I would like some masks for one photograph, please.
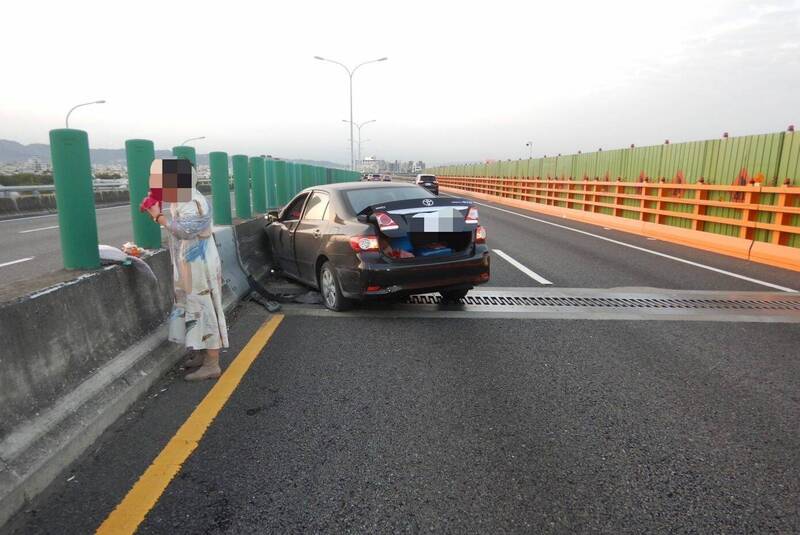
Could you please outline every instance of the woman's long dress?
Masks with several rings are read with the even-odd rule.
[[[172,219],[167,226],[174,278],[175,303],[170,317],[169,330],[169,340],[183,344],[189,349],[200,350],[228,347],[227,327],[222,304],[222,278],[221,265],[211,228],[210,210],[204,195],[195,194],[192,201],[172,203],[170,207]]]

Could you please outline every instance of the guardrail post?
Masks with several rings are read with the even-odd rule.
[[[159,225],[153,222],[148,213],[142,213],[139,209],[141,201],[148,195],[150,170],[154,157],[154,145],[152,141],[143,139],[130,139],[125,141],[126,156],[128,175],[128,186],[130,198],[130,207],[134,241],[138,246],[148,249],[156,249],[161,247],[161,231]]]
[[[266,189],[265,158],[260,156],[250,157],[250,173],[252,185],[253,205],[253,211],[256,213],[265,214],[267,210]]]
[[[196,158],[196,152],[194,147],[188,146],[176,146],[172,148],[173,157],[181,159],[187,159],[191,161],[193,165],[197,165]]]
[[[217,151],[209,153],[210,176],[212,192],[212,211],[213,221],[215,225],[232,225],[230,194],[230,181],[228,162],[228,153]]]
[[[55,188],[64,269],[94,269],[100,267],[96,216],[88,139],[88,135],[85,131],[73,129],[54,129],[49,132],[51,156]]]
[[[248,219],[252,216],[251,207],[251,202],[249,186],[249,174],[248,157],[245,155],[234,155],[232,158],[235,198],[236,214],[238,218],[244,219]]]

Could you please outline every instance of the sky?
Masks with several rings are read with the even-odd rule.
[[[387,61],[364,65],[354,75],[354,120],[376,122],[362,127],[363,155],[390,160],[422,160],[429,164],[528,157],[527,141],[533,141],[533,156],[673,142],[777,131],[800,122],[800,0],[775,1],[703,0],[571,2],[503,1],[307,1],[277,2],[140,0],[136,2],[7,0],[1,8],[0,137],[26,143],[47,143],[49,129],[62,127],[67,109],[80,102],[106,98],[108,103],[77,109],[70,126],[88,131],[92,148],[121,148],[129,137],[152,139],[158,148],[168,148],[190,137],[207,136],[195,144],[198,150],[349,162],[349,114],[348,75],[341,66],[313,59],[316,54],[351,66],[385,56]]]

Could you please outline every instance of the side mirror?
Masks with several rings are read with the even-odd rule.
[[[277,221],[279,218],[279,212],[277,211],[269,211],[267,214],[267,220],[271,223]]]

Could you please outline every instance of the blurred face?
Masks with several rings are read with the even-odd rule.
[[[191,163],[185,159],[155,159],[151,165],[149,185],[154,197],[158,199],[160,191],[160,198],[166,202],[186,202],[192,199],[192,172]]]

